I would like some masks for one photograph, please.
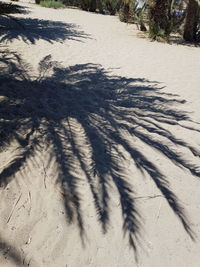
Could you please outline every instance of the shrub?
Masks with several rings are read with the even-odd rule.
[[[119,12],[119,9],[121,5],[121,0],[103,0],[103,1],[101,0],[102,6],[105,11],[109,11],[107,12],[111,15],[115,15],[118,10]]]
[[[62,2],[65,6],[80,7],[81,5],[80,0],[62,0]]]
[[[167,42],[168,37],[165,33],[165,30],[164,30],[157,24],[153,21],[150,21],[149,24],[149,37],[153,40],[155,40],[161,42]]]
[[[53,0],[48,0],[46,1],[41,1],[40,4],[42,7],[53,8],[64,8],[65,6],[62,2]]]

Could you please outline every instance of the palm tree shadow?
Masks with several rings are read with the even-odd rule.
[[[65,23],[57,21],[27,18],[17,18],[17,25],[14,21],[7,17],[0,17],[0,29],[1,37],[0,42],[11,42],[15,39],[20,39],[27,43],[35,44],[39,40],[44,40],[51,43],[54,41],[58,42],[62,42],[66,40],[66,39],[71,40],[82,42],[87,38],[90,38],[90,36],[81,30],[78,25],[70,23]]]
[[[124,131],[133,139],[138,139],[145,145],[151,147],[180,167],[188,170],[194,175],[200,178],[200,169],[189,161],[179,152],[178,148],[187,148],[194,156],[200,156],[199,152],[189,144],[173,135],[167,128],[167,124],[185,127],[181,122],[191,120],[186,113],[174,107],[185,103],[174,95],[165,94],[149,81],[142,79],[136,79],[117,76],[112,76],[99,65],[91,64],[80,64],[64,68],[57,62],[51,60],[51,56],[46,56],[40,63],[38,68],[39,74],[37,78],[31,78],[29,74],[30,68],[19,56],[13,54],[12,58],[3,59],[4,66],[1,77],[1,92],[0,111],[1,115],[0,128],[1,150],[7,149],[14,140],[18,145],[18,155],[5,166],[0,175],[0,181],[2,185],[7,184],[13,177],[15,173],[31,168],[29,163],[34,161],[37,154],[41,155],[49,147],[50,154],[49,163],[54,161],[57,166],[58,172],[57,181],[62,188],[68,223],[78,223],[80,235],[84,236],[85,229],[79,189],[80,171],[84,173],[90,189],[98,218],[104,231],[108,229],[110,214],[110,184],[114,185],[118,193],[123,219],[123,232],[128,235],[130,245],[136,252],[138,243],[141,238],[140,230],[142,221],[135,203],[134,192],[124,168],[127,153],[131,156],[133,163],[141,172],[148,174],[181,222],[184,228],[191,238],[195,237],[188,220],[178,199],[171,189],[167,178],[150,158],[129,139],[124,135]],[[198,129],[190,127],[189,131],[199,131]],[[165,141],[160,142],[160,138]]]
[[[30,12],[30,8],[25,7],[27,6],[22,6],[11,3],[8,3],[0,1],[0,15],[3,16],[9,15],[12,14],[28,14]]]

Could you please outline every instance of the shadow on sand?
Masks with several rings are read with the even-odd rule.
[[[9,260],[10,261],[15,265],[12,266],[24,266],[25,262],[23,262],[22,258],[19,251],[4,240],[3,240],[1,236],[0,239],[0,252],[3,256],[4,258]]]
[[[47,20],[34,19],[30,18],[18,18],[14,21],[7,17],[0,17],[0,42],[11,42],[15,39],[20,39],[27,43],[35,44],[39,40],[44,40],[51,43],[54,41],[58,42],[62,42],[66,40],[66,39],[71,40],[82,42],[87,38],[90,38],[89,35],[85,33],[80,29],[78,25],[69,23],[65,23],[57,21]]]
[[[4,167],[0,174],[1,185],[5,185],[20,171],[26,172],[26,168],[31,168],[30,162],[34,162],[37,167],[36,155],[44,155],[44,151],[48,159],[47,168],[52,161],[57,165],[58,171],[57,180],[63,191],[68,223],[77,223],[82,237],[84,233],[84,221],[81,209],[81,197],[79,193],[80,172],[84,173],[92,194],[97,216],[102,226],[103,231],[106,232],[109,224],[110,211],[109,206],[111,183],[118,193],[123,220],[123,231],[129,238],[130,244],[136,252],[138,241],[141,237],[140,231],[141,219],[139,210],[137,210],[134,197],[134,192],[128,181],[132,175],[126,176],[125,167],[127,153],[131,157],[133,165],[137,167],[141,172],[148,174],[181,222],[186,231],[193,240],[194,235],[187,218],[165,175],[142,149],[138,149],[137,142],[152,148],[167,158],[174,164],[189,171],[194,175],[200,177],[200,169],[181,155],[179,148],[188,149],[193,157],[200,155],[196,149],[167,130],[167,125],[175,125],[181,128],[185,127],[182,122],[190,120],[186,113],[177,109],[176,106],[184,103],[178,96],[165,93],[154,84],[147,80],[112,76],[99,65],[89,64],[81,64],[63,68],[59,63],[52,60],[50,55],[45,57],[39,64],[37,78],[30,77],[31,68],[18,56],[13,53],[8,56],[5,51],[1,63],[0,90],[1,94],[0,109],[1,118],[0,123],[0,145],[2,151],[8,149],[12,142],[17,143],[17,156]],[[188,127],[189,131],[198,131],[196,128]]]

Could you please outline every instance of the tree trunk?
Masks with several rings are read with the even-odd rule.
[[[200,8],[196,0],[189,0],[189,2],[187,8],[186,15],[186,19],[184,27],[184,32],[183,37],[185,41],[194,42],[196,41],[197,37],[197,29],[199,16],[200,10]]]
[[[153,7],[151,8],[150,15],[151,20],[153,20],[154,24],[158,25],[160,29],[161,29],[165,30],[167,21],[168,21],[169,8],[170,2],[169,4],[169,0],[155,0],[154,3]]]
[[[171,12],[172,0],[154,0],[153,4],[150,7],[150,11],[149,15],[150,19],[149,26],[149,34],[151,38],[155,40],[166,41],[168,38],[170,34],[172,29]]]

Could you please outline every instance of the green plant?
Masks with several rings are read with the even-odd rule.
[[[168,37],[165,32],[165,30],[161,28],[158,24],[153,21],[150,21],[149,24],[149,35],[150,39],[155,40],[161,42],[167,42],[168,38]]]
[[[150,1],[149,6],[149,36],[151,39],[159,41],[164,42],[168,41],[170,34],[173,30],[173,20],[172,13],[174,2],[173,0],[153,0],[155,1]]]
[[[122,0],[121,3],[119,13],[119,17],[120,21],[125,22],[129,22],[129,21],[131,17],[131,9],[130,4],[131,6],[131,0]]]
[[[134,23],[136,23],[138,27],[141,31],[147,31],[147,29],[145,25],[145,22],[147,22],[147,15],[146,4],[144,1],[143,6],[138,6],[138,2],[134,2],[133,9],[133,19]]]
[[[104,10],[109,12],[110,15],[115,15],[117,11],[118,11],[121,4],[121,1],[119,0],[103,0],[103,1],[101,0],[102,6]]]
[[[41,1],[40,4],[42,7],[53,8],[64,8],[65,6],[62,2],[53,0],[48,0],[46,1]]]

